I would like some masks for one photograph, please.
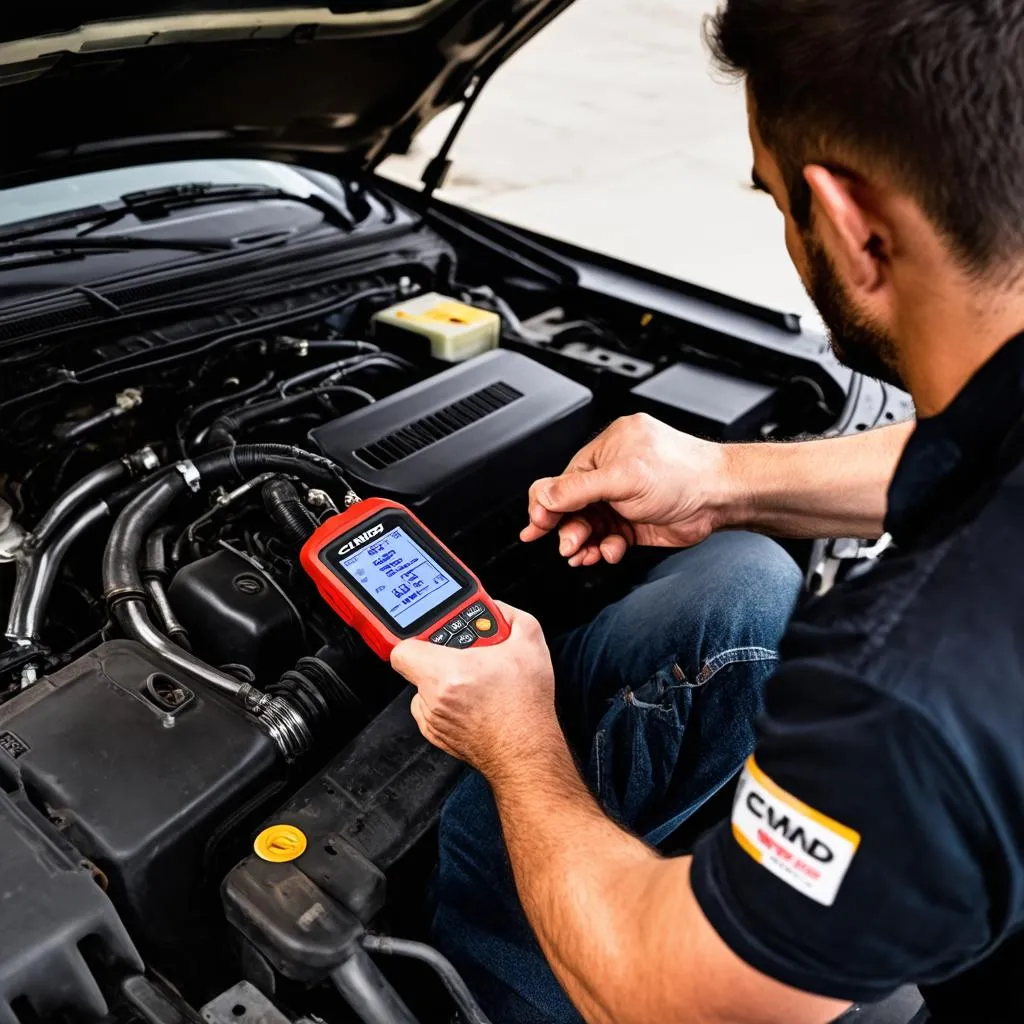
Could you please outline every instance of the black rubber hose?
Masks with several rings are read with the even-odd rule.
[[[142,561],[140,566],[143,577],[154,576],[161,579],[165,578],[169,573],[171,568],[167,558],[166,544],[169,538],[174,533],[175,529],[172,525],[164,525],[151,532],[146,539],[144,549]]]
[[[418,960],[430,966],[440,977],[451,996],[458,1006],[467,1024],[492,1024],[484,1013],[452,963],[437,950],[427,944],[385,936],[368,934],[363,939],[364,948],[372,952],[406,957]]]
[[[45,547],[53,538],[58,528],[74,510],[87,502],[103,496],[119,481],[128,475],[129,469],[125,462],[119,459],[101,466],[76,482],[59,497],[39,521],[32,533],[32,545],[37,548]]]
[[[267,694],[285,697],[295,706],[309,727],[317,743],[337,742],[340,727],[352,722],[365,722],[366,714],[359,697],[328,664],[315,657],[304,657],[299,660],[294,669],[285,672],[278,681],[266,687]]]
[[[158,524],[176,500],[190,491],[184,473],[172,470],[161,476],[126,506],[115,522],[103,555],[102,572],[104,591],[108,601],[113,604],[126,597],[145,598],[139,567],[141,550],[145,539]],[[280,445],[251,445],[210,453],[190,463],[205,487],[236,478],[240,482],[257,473],[271,471],[295,475],[334,492],[347,486],[335,466],[326,459],[290,446]]]
[[[262,499],[267,513],[281,529],[289,543],[296,548],[301,547],[317,528],[319,522],[302,501],[296,488],[289,480],[275,479],[264,484],[262,491]]]
[[[357,947],[350,958],[332,971],[330,977],[341,996],[364,1024],[418,1024],[416,1018],[378,968],[363,950]]]

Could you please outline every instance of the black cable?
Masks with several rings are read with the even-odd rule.
[[[234,444],[236,433],[261,421],[276,417],[283,411],[302,404],[308,400],[328,395],[339,394],[355,395],[368,405],[376,401],[373,395],[361,389],[345,385],[335,385],[316,388],[293,395],[274,399],[244,407],[216,418],[205,433],[204,441],[209,445],[220,447]]]
[[[294,386],[318,379],[325,383],[331,379],[338,379],[357,369],[361,369],[367,366],[384,366],[397,369],[412,369],[411,364],[397,356],[377,351],[349,356],[337,361],[308,369],[279,383],[277,387],[279,393],[283,398]]]
[[[266,388],[272,383],[275,376],[275,371],[270,371],[256,383],[242,390],[229,395],[220,396],[187,410],[176,424],[176,437],[181,458],[187,457],[187,437],[188,429],[195,420],[201,415],[212,410],[236,401],[242,401],[255,395]]]

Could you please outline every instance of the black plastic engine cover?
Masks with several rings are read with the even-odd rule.
[[[56,822],[67,839],[108,876],[110,896],[135,939],[146,950],[186,947],[191,932],[201,928],[196,914],[216,901],[216,879],[209,861],[211,839],[251,797],[276,779],[279,761],[273,741],[241,712],[167,665],[136,642],[120,640],[106,643],[0,707],[0,748],[12,754],[29,798]]]
[[[310,432],[311,441],[340,466],[357,493],[393,498],[418,509],[433,527],[453,529],[514,494],[523,496],[534,479],[560,471],[589,434],[592,394],[587,388],[523,355],[502,349],[469,361]]]

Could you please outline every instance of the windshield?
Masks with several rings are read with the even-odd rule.
[[[98,204],[115,202],[124,194],[142,190],[195,183],[261,185],[278,188],[302,198],[316,193],[327,194],[307,176],[313,172],[302,173],[286,165],[260,160],[220,159],[168,162],[85,174],[0,190],[0,226]]]

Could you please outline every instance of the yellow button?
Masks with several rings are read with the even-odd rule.
[[[490,619],[483,617],[474,620],[473,627],[480,633],[486,633],[491,631],[494,627],[494,623]]]
[[[307,846],[306,835],[300,830],[292,825],[280,824],[268,827],[257,836],[254,843],[254,851],[260,858],[273,863],[284,863],[295,859],[303,853]]]

